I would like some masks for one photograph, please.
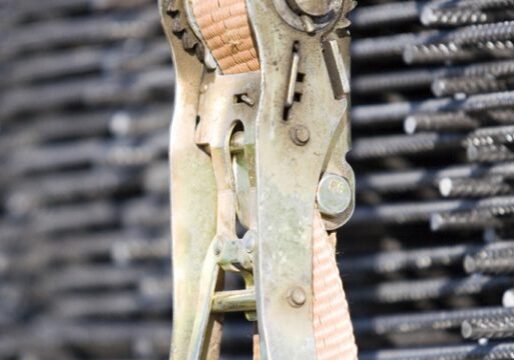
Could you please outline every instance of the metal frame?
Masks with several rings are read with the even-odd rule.
[[[338,12],[326,16],[321,27],[298,29],[290,26],[274,0],[247,0],[246,4],[259,55],[261,71],[232,75],[224,75],[199,61],[193,54],[200,46],[184,47],[183,35],[192,36],[194,31],[177,26],[177,16],[187,14],[185,0],[161,0],[160,5],[164,27],[172,48],[177,82],[174,117],[171,129],[172,218],[174,294],[174,319],[171,359],[215,359],[219,357],[223,312],[244,311],[250,320],[257,320],[260,339],[260,359],[317,359],[312,322],[312,237],[315,212],[321,210],[327,229],[333,230],[344,224],[352,214],[354,205],[354,175],[344,158],[349,148],[348,99],[349,87],[348,22],[344,16],[354,5],[351,1],[339,2]],[[223,292],[223,275],[225,271],[239,272],[247,287],[239,291]],[[334,213],[323,201],[345,201],[347,205]],[[240,239],[236,228],[238,221],[247,231]]]

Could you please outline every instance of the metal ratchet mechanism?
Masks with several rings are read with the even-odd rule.
[[[349,39],[347,14],[356,4],[349,0],[161,0],[160,5],[164,27],[172,47],[176,78],[175,112],[171,130],[172,220],[174,293],[174,318],[171,359],[217,359],[220,353],[223,313],[243,311],[249,321],[256,321],[254,356],[261,359],[356,359],[356,351],[346,303],[335,261],[335,231],[348,220],[354,209],[354,174],[344,158],[349,149]],[[244,281],[244,289],[224,291],[225,272],[239,273]]]

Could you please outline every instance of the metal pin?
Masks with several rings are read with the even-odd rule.
[[[314,25],[314,23],[311,17],[307,15],[303,15],[300,17],[304,27],[304,30],[308,33],[314,33],[316,29]]]
[[[285,103],[284,107],[288,108],[292,107],[294,103],[295,92],[300,59],[299,50],[299,44],[295,43],[293,47],[291,62],[289,77]]]
[[[249,311],[255,311],[256,307],[255,289],[248,289],[244,290],[232,291],[219,292],[214,294],[212,301],[212,311],[216,313],[238,312]]]

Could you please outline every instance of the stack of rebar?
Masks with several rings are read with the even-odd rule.
[[[148,0],[74,0],[20,1],[2,0],[0,7],[0,62],[2,70],[0,106],[1,209],[0,222],[0,359],[166,359],[168,354],[171,324],[171,278],[169,256],[168,170],[167,165],[168,129],[172,111],[173,77],[168,43],[163,38],[156,3]]]
[[[167,359],[171,325],[171,272],[170,267],[167,144],[173,101],[173,76],[168,46],[160,28],[156,2],[148,0],[0,0],[0,165],[0,359],[149,359]],[[361,1],[353,16],[353,150],[349,157],[357,175],[358,205],[353,219],[339,234],[341,272],[347,289],[361,360],[409,360],[514,359],[514,59],[514,0],[501,0]],[[251,329],[242,318],[230,318],[223,346],[223,360],[251,359]]]
[[[357,175],[358,207],[350,224],[340,233],[341,266],[347,289],[362,359],[453,359],[514,359],[514,303],[511,289],[514,285],[514,199],[514,60],[514,0],[434,0],[430,1],[362,1],[353,13],[353,150],[349,157]]]

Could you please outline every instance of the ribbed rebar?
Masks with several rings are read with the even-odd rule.
[[[462,336],[467,339],[480,339],[484,338],[489,339],[510,338],[514,337],[514,316],[505,316],[468,320],[464,321],[461,328]]]

